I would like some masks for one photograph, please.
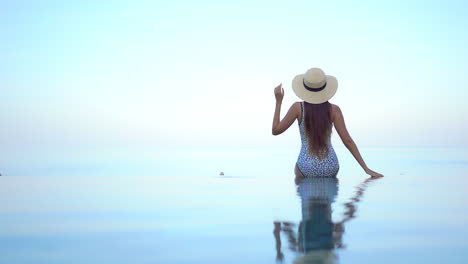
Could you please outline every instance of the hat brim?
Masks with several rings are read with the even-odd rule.
[[[306,102],[314,104],[318,104],[326,102],[334,96],[337,90],[338,85],[338,81],[334,76],[326,75],[326,85],[324,89],[318,92],[313,92],[306,89],[303,84],[303,79],[305,74],[301,74],[294,77],[292,84],[292,88],[294,92],[298,97]]]

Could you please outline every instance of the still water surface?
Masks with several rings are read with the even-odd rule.
[[[133,151],[85,152],[25,155],[18,154],[1,157],[0,198],[0,263],[300,263],[464,263],[468,257],[468,197],[467,186],[468,148],[370,148],[361,150],[371,168],[383,173],[387,177],[376,180],[368,180],[346,149],[336,148],[341,167],[337,179],[310,179],[295,185],[293,169],[298,149],[168,149],[153,151]]]

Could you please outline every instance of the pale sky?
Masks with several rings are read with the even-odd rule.
[[[248,147],[289,146],[299,145],[297,123],[282,136],[271,137],[271,125],[274,107],[273,87],[282,82],[285,88],[283,116],[294,101],[298,101],[291,89],[291,79],[311,67],[320,67],[328,74],[336,76],[339,82],[337,95],[329,101],[341,106],[349,131],[359,146],[468,146],[468,141],[464,134],[467,130],[468,36],[468,4],[460,1],[343,1],[12,1],[2,2],[0,13],[2,40],[1,48],[0,97],[0,145],[6,148],[89,146],[94,147],[121,146],[139,147],[182,146],[244,146]]]

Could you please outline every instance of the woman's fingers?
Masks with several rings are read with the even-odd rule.
[[[282,83],[280,84],[274,88],[274,92],[275,94],[279,94],[283,95],[284,93],[284,89],[282,87]]]
[[[274,88],[275,94],[278,90],[279,92],[282,88],[282,83],[281,83]]]

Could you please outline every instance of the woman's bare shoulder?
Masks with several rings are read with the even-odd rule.
[[[293,105],[297,108],[300,113],[302,112],[302,102],[300,101],[296,101]]]
[[[330,103],[332,111],[336,113],[341,112],[341,110],[339,106],[335,104],[332,104]]]
[[[293,103],[292,107],[295,109],[296,115],[299,121],[300,119],[301,121],[302,115],[302,108],[301,104],[303,104],[299,101],[297,101]]]
[[[339,106],[335,104],[331,104],[330,102],[331,107],[331,111],[332,121],[334,122],[336,116],[340,114],[341,114],[341,110]]]

